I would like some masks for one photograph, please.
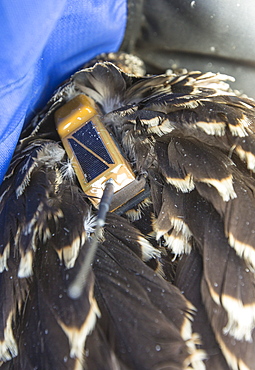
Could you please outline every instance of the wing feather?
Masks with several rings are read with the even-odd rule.
[[[177,289],[156,274],[140,260],[129,247],[130,243],[128,237],[126,243],[119,235],[119,230],[126,230],[126,223],[117,219],[114,224],[118,226],[113,234],[113,229],[106,226],[104,243],[99,249],[94,266],[94,271],[96,276],[95,293],[102,316],[99,322],[108,334],[108,339],[121,361],[131,368],[145,369],[150,368],[166,368],[181,369],[193,364],[198,370],[201,365],[201,354],[195,348],[194,338],[190,330],[190,315],[193,309]]]
[[[2,255],[1,290],[3,296],[9,298],[1,300],[2,313],[1,318],[1,361],[8,361],[20,354],[12,363],[22,369],[25,363],[32,368],[40,364],[41,368],[48,369],[52,368],[61,369],[66,366],[71,369],[82,368],[86,338],[93,329],[100,313],[93,294],[94,278],[91,271],[81,298],[75,302],[67,296],[67,289],[88,249],[86,242],[93,231],[93,218],[89,205],[77,186],[63,176],[61,170],[64,153],[63,149],[55,142],[47,140],[36,140],[29,143],[25,150],[17,153],[4,185],[0,219],[3,232],[1,236]],[[35,347],[36,356],[29,357]]]

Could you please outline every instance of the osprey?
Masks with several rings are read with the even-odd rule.
[[[142,61],[126,54],[110,54],[102,56],[77,72],[56,92],[43,111],[34,118],[24,131],[0,190],[0,247],[0,290],[1,294],[0,341],[1,369],[97,369],[101,370],[196,369],[255,369],[255,198],[255,125],[254,101],[232,91],[226,81],[232,78],[221,74],[195,72],[167,73],[163,75],[145,75]]]

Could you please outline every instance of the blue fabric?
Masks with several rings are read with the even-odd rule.
[[[120,46],[124,36],[127,18],[127,0],[21,0],[1,0],[0,5],[0,122],[0,183],[6,172],[25,120],[29,116],[38,108],[42,108],[57,86],[85,62],[103,52],[117,51]]]

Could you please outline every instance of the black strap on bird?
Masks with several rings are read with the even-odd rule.
[[[96,225],[95,232],[92,238],[88,251],[88,253],[85,258],[75,279],[71,284],[68,289],[68,294],[70,298],[74,299],[78,299],[82,294],[86,281],[88,275],[94,260],[98,245],[102,229],[105,224],[106,215],[110,207],[110,206],[114,192],[114,186],[113,181],[110,179],[106,182],[104,191],[99,206]]]

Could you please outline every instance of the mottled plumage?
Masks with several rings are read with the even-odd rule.
[[[1,294],[0,343],[0,359],[3,369],[176,369],[225,369],[240,370],[253,369],[255,361],[255,198],[255,126],[254,101],[236,94],[230,90],[226,81],[231,78],[220,74],[193,72],[155,76],[143,76],[142,62],[130,57],[121,55],[119,63],[133,64],[132,73],[124,72],[106,59],[118,59],[118,55],[102,55],[100,62],[76,72],[68,82],[59,89],[44,109],[26,128],[1,188],[0,221],[0,290]],[[85,94],[93,100],[100,111],[101,119],[118,144],[137,177],[144,177],[150,192],[144,200],[121,215],[109,212],[100,240],[94,263],[89,272],[82,295],[77,299],[69,298],[68,290],[88,252],[95,228],[97,212],[81,189],[55,128],[54,111],[78,94]]]

